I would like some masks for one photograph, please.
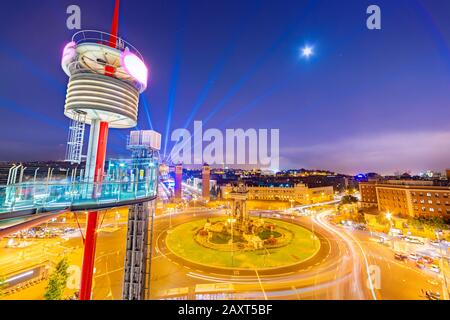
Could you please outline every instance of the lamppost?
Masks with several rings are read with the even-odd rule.
[[[392,246],[392,247],[395,251],[395,245],[394,240],[395,242],[395,237],[392,237],[391,228],[392,230],[392,215],[389,211],[387,212],[386,212],[385,216],[386,218],[389,222],[389,230],[388,235],[390,234],[392,238],[391,240]]]
[[[173,229],[172,228],[172,210],[170,210],[169,213],[169,230]]]
[[[389,222],[390,223],[390,227],[392,227],[392,214],[389,212],[388,211],[385,215],[386,218]]]
[[[233,218],[230,220],[231,224],[231,245],[232,259],[231,264],[232,262],[232,267],[234,267],[234,229],[233,224],[234,220]]]
[[[196,203],[197,199],[194,195],[193,199],[194,207],[194,211],[193,215],[195,218],[196,214]]]

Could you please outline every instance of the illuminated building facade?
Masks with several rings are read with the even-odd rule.
[[[376,187],[376,183],[374,182],[366,182],[364,183],[360,183],[359,185],[359,189],[361,196],[361,206],[365,208],[376,207],[378,206],[377,194]]]
[[[394,215],[402,217],[440,217],[450,221],[450,186],[435,186],[432,181],[398,180],[393,180],[389,181],[376,183],[360,183],[361,203],[366,206],[376,206],[380,212],[389,212]],[[374,195],[376,201],[374,203]],[[375,189],[375,194],[372,190]]]
[[[307,204],[333,200],[332,199],[334,194],[333,187],[329,186],[310,188],[304,184],[297,184],[293,186],[251,186],[247,187],[248,191],[248,200],[278,201],[294,201],[300,204]],[[232,185],[227,185],[222,187],[222,197],[225,199],[230,199],[230,194],[232,191]]]

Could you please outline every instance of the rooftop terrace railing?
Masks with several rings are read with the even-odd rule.
[[[100,184],[96,183],[80,182],[47,182],[25,183],[4,186],[0,186],[0,219],[8,213],[26,211],[47,212],[65,209],[74,210],[81,210],[84,208],[94,208],[111,207],[117,205],[123,205],[140,200],[156,197],[157,191],[157,178],[147,177],[146,179],[140,180],[120,182],[111,182],[107,181]]]

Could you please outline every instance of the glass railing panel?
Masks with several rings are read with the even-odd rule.
[[[62,182],[44,183],[27,183],[16,185],[0,186],[0,213],[16,211],[28,209],[44,209],[49,210],[54,209],[67,208],[73,205],[92,205],[104,203],[116,203],[154,196],[156,195],[157,182],[156,175],[150,172],[149,176],[135,181],[106,181],[99,185],[92,183],[79,182],[71,183]]]

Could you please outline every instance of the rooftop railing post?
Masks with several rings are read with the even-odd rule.
[[[20,186],[19,188],[19,192],[18,192],[21,197],[22,197],[22,184],[24,171],[28,168],[26,167],[22,167],[20,172],[19,181]]]
[[[40,168],[38,167],[39,168],[35,169],[33,181],[33,185],[34,184],[36,183],[37,173]]]
[[[19,168],[23,167],[23,165],[21,164],[15,168],[14,171],[13,178],[13,182],[11,183],[15,184],[17,179],[17,172]]]
[[[48,194],[49,190],[50,173],[51,168],[49,167],[48,169],[46,181],[46,186],[45,191],[46,189],[46,194]]]
[[[15,164],[9,169],[8,174],[7,185],[11,184],[12,178],[12,173],[13,171],[16,166]]]
[[[48,180],[52,180],[54,168],[51,168],[50,173],[50,179]]]

